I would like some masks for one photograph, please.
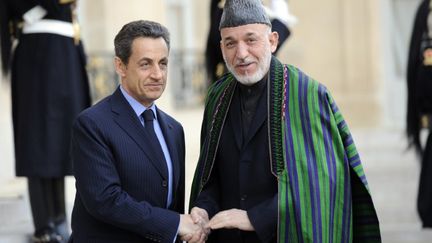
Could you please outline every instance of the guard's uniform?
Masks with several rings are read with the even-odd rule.
[[[72,174],[72,167],[69,154],[71,125],[78,113],[90,105],[88,80],[85,68],[85,58],[83,48],[79,40],[79,32],[75,24],[74,1],[66,0],[1,0],[5,6],[2,18],[2,29],[12,23],[18,23],[19,31],[15,31],[14,37],[19,41],[16,48],[12,53],[11,66],[12,108],[16,165],[16,175],[29,177],[29,191],[36,231],[48,228],[59,223],[64,224],[64,176]],[[8,68],[8,53],[7,32],[2,31],[2,52],[4,68]],[[47,205],[41,201],[50,201]]]
[[[418,200],[418,211],[424,227],[432,227],[432,190],[431,186],[432,180],[432,138],[430,131],[432,127],[432,45],[432,1],[428,0],[424,0],[420,5],[417,11],[412,33],[409,53],[407,73],[408,100],[407,119],[407,133],[409,142],[415,146],[422,158],[422,163],[419,187]],[[420,142],[420,129],[427,129],[429,134],[426,145],[422,146]]]

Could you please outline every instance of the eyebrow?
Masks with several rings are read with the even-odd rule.
[[[248,32],[247,34],[246,32],[246,37],[257,36],[258,36],[256,32]],[[235,39],[231,36],[229,36],[224,39],[222,40],[224,41],[231,40]]]
[[[140,59],[139,59],[137,63],[140,63],[144,61],[150,62],[154,62],[154,60],[148,57],[144,57]],[[159,62],[162,61],[167,61],[168,59],[168,57],[164,57],[160,59]]]

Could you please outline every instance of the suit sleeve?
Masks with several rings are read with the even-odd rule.
[[[110,132],[100,129],[92,119],[85,115],[81,115],[74,124],[72,135],[72,154],[76,184],[77,194],[79,194],[88,213],[99,220],[142,235],[145,237],[149,235],[155,236],[165,242],[172,242],[176,235],[180,219],[179,214],[162,208],[154,207],[145,201],[138,201],[130,196],[127,192],[123,191],[120,179],[116,169],[116,164],[105,133]]]
[[[278,213],[278,196],[276,193],[274,196],[250,209],[247,212],[249,219],[261,241],[266,242],[270,241],[272,239],[276,236],[277,229]]]
[[[218,205],[219,199],[219,181],[216,175],[215,171],[217,171],[217,163],[215,163],[208,181],[205,185],[201,190],[197,189],[201,187],[202,175],[204,164],[203,152],[204,153],[206,152],[202,149],[206,147],[208,133],[209,129],[208,124],[208,120],[210,120],[210,116],[208,110],[208,105],[209,99],[212,95],[212,91],[214,86],[211,86],[208,91],[206,99],[206,108],[203,115],[203,120],[201,125],[200,144],[200,157],[195,172],[194,180],[192,186],[191,198],[190,203],[190,209],[196,206],[205,209],[210,219],[220,210]]]
[[[178,145],[180,149],[180,179],[178,189],[173,193],[177,195],[178,199],[175,207],[175,211],[184,214],[185,208],[185,142],[183,126],[179,125],[180,131],[181,131],[180,138]]]
[[[209,217],[210,218],[212,217],[220,210],[217,202],[219,201],[219,189],[218,185],[219,185],[217,176],[213,173],[210,177],[209,181],[207,183],[204,187],[193,205],[202,208],[206,210]],[[212,169],[215,170],[215,168]]]

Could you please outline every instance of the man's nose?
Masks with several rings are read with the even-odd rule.
[[[249,52],[248,49],[249,49],[248,45],[247,45],[244,43],[239,43],[237,48],[236,57],[240,59],[244,59],[248,56]]]
[[[162,79],[163,75],[163,71],[161,69],[158,65],[155,65],[153,68],[151,75],[152,78],[155,79],[159,80]]]

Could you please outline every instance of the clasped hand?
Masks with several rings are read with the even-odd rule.
[[[238,209],[231,209],[220,212],[213,216],[211,220],[209,220],[207,212],[203,209],[197,207],[193,207],[190,215],[181,215],[181,219],[179,232],[181,240],[187,241],[193,243],[197,242],[198,243],[205,242],[211,230],[224,228],[231,229],[236,228],[245,231],[254,231],[254,228],[249,219],[246,211]],[[187,228],[183,228],[182,225],[186,227]]]
[[[209,220],[207,212],[203,209],[197,207],[193,207],[189,215],[183,214],[180,217],[179,235],[181,240],[186,241],[192,243],[201,243],[206,241],[209,233],[210,233],[210,229],[207,224],[208,224]]]

